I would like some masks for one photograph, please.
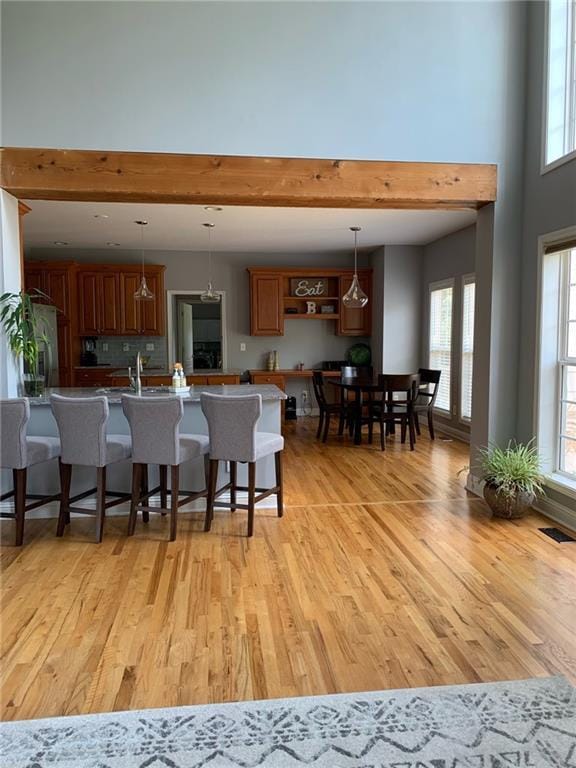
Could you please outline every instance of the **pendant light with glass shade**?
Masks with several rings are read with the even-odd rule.
[[[153,293],[147,285],[144,268],[144,229],[149,222],[145,220],[138,220],[134,222],[139,225],[141,229],[141,266],[142,268],[140,285],[134,294],[134,299],[140,301],[151,301],[155,298]]]
[[[362,289],[359,282],[357,272],[357,250],[358,232],[362,230],[357,225],[349,228],[354,234],[354,273],[352,282],[349,289],[344,295],[342,300],[345,307],[351,309],[361,308],[365,307],[368,302],[368,297]]]
[[[208,285],[206,290],[201,294],[200,298],[203,303],[216,303],[220,302],[220,294],[213,289],[212,278],[212,231],[216,225],[212,223],[204,223],[203,226],[208,230]]]

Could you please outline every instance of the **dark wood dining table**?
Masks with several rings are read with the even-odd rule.
[[[345,391],[354,393],[355,397],[354,404],[354,444],[359,445],[362,441],[362,415],[363,395],[381,389],[381,384],[379,384],[378,375],[372,376],[342,377],[328,379],[328,383]]]
[[[354,404],[354,425],[353,434],[354,444],[359,445],[362,441],[363,396],[382,389],[382,385],[379,381],[379,377],[377,374],[372,376],[365,376],[333,378],[327,379],[328,383],[345,391],[354,393],[355,397]],[[394,427],[392,423],[391,430],[393,431]]]

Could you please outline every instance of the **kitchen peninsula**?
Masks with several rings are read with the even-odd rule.
[[[260,394],[262,398],[262,413],[257,430],[279,434],[281,430],[281,403],[287,396],[275,385],[229,385],[223,384],[214,386],[193,385],[188,393],[180,395],[184,405],[184,414],[180,427],[180,433],[208,434],[207,424],[201,410],[200,397],[203,392],[232,396],[237,395]],[[110,410],[107,432],[115,434],[129,434],[129,425],[122,411],[121,396],[130,393],[129,388],[55,388],[46,390],[44,396],[30,399],[31,411],[29,433],[41,436],[58,436],[58,429],[50,407],[50,394],[59,394],[70,397],[80,397],[103,395],[107,397]],[[57,493],[59,489],[58,461],[54,460],[29,469],[29,493]],[[131,467],[129,462],[122,462],[108,467],[108,488],[117,491],[129,491],[131,480]],[[202,462],[192,462],[182,465],[181,487],[192,490],[199,490],[205,487],[204,467]],[[74,468],[72,479],[72,494],[80,493],[94,486],[94,472],[89,468],[79,466]],[[257,463],[257,486],[272,487],[275,483],[274,458],[270,455]],[[142,392],[142,397],[167,396],[171,394],[167,388],[155,387],[145,388]],[[247,472],[245,465],[238,465],[239,484],[246,484]],[[221,461],[219,485],[229,481],[224,465]],[[151,482],[157,484],[158,467],[151,467]]]

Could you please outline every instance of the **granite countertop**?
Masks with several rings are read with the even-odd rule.
[[[200,369],[186,374],[187,376],[218,375],[241,375],[244,371],[241,369]],[[150,378],[156,376],[161,377],[172,376],[173,372],[172,370],[157,368],[150,368],[144,367],[141,375]],[[113,369],[110,376],[128,376],[128,368],[122,368],[118,369]]]
[[[185,404],[199,402],[201,393],[223,394],[232,396],[237,395],[260,394],[263,401],[280,401],[286,399],[286,394],[275,385],[261,385],[241,384],[239,385],[192,385],[188,393],[179,396]],[[127,388],[111,388],[77,387],[75,388],[56,388],[46,389],[43,397],[29,398],[30,406],[36,406],[49,405],[49,398],[51,394],[58,394],[69,397],[87,397],[105,394],[110,404],[120,404],[122,394],[135,394]],[[142,391],[142,397],[171,396],[175,393],[170,392],[168,387],[144,387]]]

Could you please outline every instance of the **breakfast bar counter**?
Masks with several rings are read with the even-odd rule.
[[[184,414],[180,426],[181,433],[208,434],[207,424],[201,410],[200,397],[203,392],[232,396],[237,395],[260,394],[262,398],[262,414],[257,427],[259,431],[281,433],[281,403],[287,396],[275,385],[244,385],[192,386],[187,394],[179,394],[184,406]],[[27,434],[42,436],[58,436],[58,430],[50,406],[50,394],[57,394],[70,397],[81,397],[103,395],[108,398],[110,413],[107,429],[108,434],[129,434],[128,423],[122,411],[121,398],[123,394],[134,394],[127,388],[55,388],[46,390],[43,397],[30,399],[31,413]],[[29,468],[28,493],[57,493],[59,489],[58,460],[53,461]],[[181,488],[192,491],[202,490],[205,486],[204,465],[202,460],[181,465]],[[108,489],[129,492],[131,481],[131,465],[129,461],[108,466]],[[72,475],[72,494],[80,493],[94,486],[94,471],[87,467],[75,466]],[[272,487],[275,483],[274,459],[272,455],[257,463],[257,486]],[[175,395],[166,388],[145,387],[140,397],[166,397]],[[2,493],[11,488],[11,473],[2,471]],[[238,465],[239,484],[245,485],[247,481],[247,466]],[[219,485],[229,482],[225,464],[221,462]],[[158,485],[158,467],[150,467],[150,483]]]

